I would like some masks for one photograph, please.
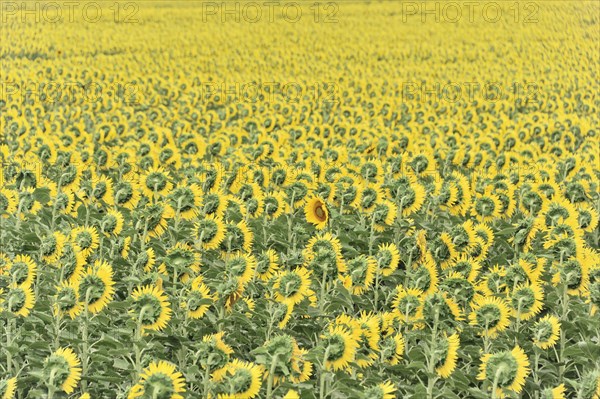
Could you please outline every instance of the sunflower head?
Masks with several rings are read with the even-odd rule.
[[[527,377],[530,371],[528,358],[524,351],[517,345],[512,351],[504,351],[493,354],[489,354],[483,355],[479,374],[477,378],[480,380],[485,380],[492,383],[496,380],[498,396],[504,396],[502,391],[507,390],[520,393]]]
[[[16,376],[11,378],[4,378],[0,380],[0,397],[3,399],[13,399],[16,391],[17,385],[17,380]]]
[[[143,330],[161,330],[165,328],[171,317],[171,310],[168,298],[164,291],[158,287],[152,286],[144,286],[135,289],[132,294],[133,302],[132,314]]]
[[[81,372],[80,361],[71,348],[60,348],[45,360],[43,369],[44,375],[44,380],[49,389],[54,390],[61,390],[69,394],[74,391],[81,377]]]
[[[176,399],[181,399],[184,397],[180,394],[185,392],[185,381],[183,375],[177,371],[175,366],[165,361],[154,361],[148,367],[144,369],[140,376],[140,381],[131,390],[128,399],[139,398]]]
[[[533,327],[533,341],[534,345],[542,349],[552,348],[558,340],[560,333],[560,328],[561,324],[558,318],[552,315],[547,315],[536,322]]]
[[[367,388],[363,393],[362,398],[367,399],[393,399],[397,396],[395,396],[396,389],[393,383],[389,381]]]
[[[256,397],[260,391],[262,384],[262,378],[264,371],[262,366],[236,359],[226,365],[226,372],[215,380],[220,383],[216,389],[219,391],[218,398],[223,399],[231,399],[244,398],[251,399]]]
[[[325,228],[329,219],[329,212],[327,206],[323,200],[318,197],[313,197],[307,201],[304,211],[307,222],[312,224],[319,230]]]

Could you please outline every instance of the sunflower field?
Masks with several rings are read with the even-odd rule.
[[[582,1],[449,2],[445,1],[251,2],[151,1],[111,2],[0,2],[0,399],[138,399],[459,399],[600,399],[600,56],[600,2]]]

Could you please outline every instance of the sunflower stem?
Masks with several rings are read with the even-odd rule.
[[[208,388],[209,383],[210,371],[210,366],[214,357],[214,353],[211,353],[208,359],[203,377],[203,393],[202,397],[203,399],[207,399],[209,396],[209,386]]]
[[[558,376],[560,384],[564,382],[564,376],[566,368],[564,362],[564,354],[566,343],[566,339],[565,328],[560,328],[560,339],[559,356],[558,360],[559,364],[559,371]],[[567,286],[563,284],[562,291],[562,299],[561,303],[562,311],[561,320],[562,322],[566,321],[568,312],[568,293]],[[562,258],[561,261],[562,264]]]
[[[269,373],[267,387],[267,394],[266,398],[270,399],[272,398],[272,394],[274,378],[275,371],[278,364],[278,354],[275,354],[270,368]]]
[[[12,374],[12,354],[9,348],[12,344],[12,321],[11,319],[7,320],[7,321],[5,329],[6,333],[6,344],[7,366],[7,373],[8,375]],[[10,309],[10,302],[9,305],[8,309]]]
[[[89,287],[86,292],[85,300],[84,305],[84,319],[82,325],[82,376],[86,375],[88,367],[89,356],[88,329],[89,316],[88,311],[89,300],[91,292],[92,287]],[[84,391],[87,387],[87,380],[82,379],[81,384]]]
[[[319,305],[319,311],[322,316],[325,309],[326,282],[327,272],[327,268],[323,266],[323,274],[321,284],[321,295]]]
[[[326,398],[327,395],[325,386],[326,378],[328,373],[326,370],[326,363],[329,356],[330,351],[330,347],[328,346],[325,351],[322,364],[321,366],[320,387],[319,394],[319,398],[322,399]]]
[[[434,318],[434,322],[432,328],[432,332],[429,350],[430,350],[430,356],[428,360],[428,374],[427,397],[429,399],[434,399],[433,391],[437,378],[434,374],[435,370],[436,359],[435,358],[436,344],[439,315],[439,309],[436,308]]]

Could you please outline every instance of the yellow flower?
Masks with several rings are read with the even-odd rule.
[[[226,366],[226,373],[217,378],[213,379],[218,382],[227,382],[222,385],[221,393],[216,397],[219,399],[251,399],[256,397],[260,391],[262,383],[262,376],[264,371],[262,367],[255,364],[235,359]]]
[[[494,339],[499,333],[507,329],[510,325],[511,308],[505,300],[491,296],[477,296],[472,306],[472,311],[469,316],[470,324],[477,327],[482,330],[480,334]]]
[[[277,273],[275,283],[273,287],[275,294],[275,298],[278,302],[287,303],[292,305],[296,305],[310,295],[311,276],[311,272],[304,267],[300,267],[290,271],[282,271]]]
[[[8,274],[11,283],[23,287],[30,287],[33,283],[37,274],[37,265],[33,259],[28,255],[20,255],[16,255],[12,262],[8,262],[5,267],[5,269]]]
[[[482,362],[477,379],[481,380],[485,380],[491,383],[496,382],[496,396],[503,399],[506,395],[505,390],[514,392],[518,394],[522,391],[526,379],[530,372],[529,364],[529,360],[523,349],[516,345],[512,351],[504,351],[493,354],[484,354],[481,358]]]
[[[114,292],[113,269],[107,262],[98,260],[94,264],[88,268],[79,281],[79,291],[78,289],[79,298],[83,303],[84,308],[94,314],[98,313],[104,309],[112,299]]]
[[[4,300],[6,306],[6,310],[13,313],[14,315],[22,317],[27,317],[30,313],[34,306],[36,301],[35,294],[31,286],[25,285],[18,286],[12,283],[8,288]]]
[[[59,348],[44,361],[44,368],[48,371],[49,379],[48,384],[59,388],[67,394],[73,393],[81,377],[82,370],[80,366],[80,360],[71,348]]]
[[[160,398],[171,399],[183,399],[182,393],[186,392],[185,385],[185,380],[181,372],[176,371],[176,367],[170,363],[161,360],[159,361],[154,361],[146,368],[141,373],[139,383],[133,386],[129,391],[128,399],[132,399],[149,396],[150,397],[160,394]]]
[[[321,336],[326,353],[325,360],[325,367],[328,369],[332,369],[335,371],[348,368],[350,363],[354,361],[359,344],[356,336],[353,336],[346,328],[339,326],[330,326],[327,333]]]
[[[318,197],[313,197],[307,201],[304,210],[305,216],[307,221],[315,226],[317,230],[321,230],[325,228],[329,219],[329,212],[325,203]]]
[[[15,396],[15,394],[17,386],[17,380],[16,376],[11,378],[7,378],[7,379],[0,380],[0,398],[3,399],[13,399]]]
[[[559,319],[552,315],[547,315],[537,321],[533,327],[534,334],[533,341],[534,345],[542,349],[547,349],[553,347],[559,339],[561,324]]]
[[[452,373],[456,367],[456,363],[458,356],[458,351],[460,344],[458,333],[453,335],[444,337],[444,339],[436,342],[436,353],[439,354],[439,358],[437,358],[436,371],[441,378],[448,378]]]
[[[135,320],[140,323],[142,330],[152,330],[159,331],[165,328],[171,318],[171,310],[168,297],[163,290],[157,287],[146,285],[148,286],[139,287],[134,290],[132,294],[134,308],[131,312]]]

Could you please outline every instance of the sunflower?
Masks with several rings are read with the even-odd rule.
[[[409,270],[407,274],[410,275],[409,282],[412,287],[421,290],[426,296],[437,291],[439,278],[438,275],[438,269],[432,257],[428,252],[423,261],[416,263],[417,266]]]
[[[480,262],[472,258],[466,254],[460,254],[452,261],[446,264],[443,268],[446,272],[454,272],[459,274],[469,281],[473,282],[477,279],[481,266]]]
[[[68,394],[71,394],[75,389],[81,377],[82,370],[80,366],[80,360],[71,348],[59,348],[44,360],[44,371],[48,374],[47,385],[54,389],[58,388]]]
[[[151,272],[154,268],[156,264],[156,256],[154,248],[150,247],[143,251],[138,254],[137,259],[134,260],[134,263],[137,269],[140,269],[147,273]]]
[[[294,305],[299,303],[311,294],[310,286],[311,284],[311,279],[310,279],[312,272],[303,267],[300,267],[293,270],[287,271],[280,271],[275,276],[275,282],[273,286],[275,298],[278,302]]]
[[[198,364],[204,369],[208,369],[214,379],[220,379],[226,373],[228,364],[231,356],[234,352],[232,348],[223,341],[224,332],[220,332],[218,333],[204,336],[198,346]]]
[[[492,193],[491,187],[488,187],[484,193],[476,195],[471,208],[471,212],[480,222],[485,223],[491,222],[498,218],[500,218],[503,205],[499,197]]]
[[[340,276],[346,289],[350,290],[354,295],[360,295],[366,291],[373,284],[377,267],[377,261],[370,256],[360,255],[360,256],[348,261],[346,264],[347,272]]]
[[[290,370],[295,369],[296,372],[300,372],[298,365],[298,360],[300,360],[303,354],[294,338],[286,334],[282,334],[268,340],[255,353],[262,355],[261,363],[267,365],[277,364],[274,368],[265,372],[265,378],[269,379],[272,369],[273,373],[273,380],[276,385],[286,381],[290,374]]]
[[[533,341],[534,345],[542,349],[547,349],[553,347],[559,339],[561,324],[558,318],[552,315],[547,315],[536,322],[533,327]]]
[[[283,397],[282,399],[300,399],[300,397],[297,391],[290,389]]]
[[[69,283],[75,284],[74,283],[78,282],[84,270],[84,266],[86,261],[84,254],[77,245],[70,241],[66,241],[63,247],[62,253],[59,259],[55,264],[62,269],[61,272],[62,277]]]
[[[224,192],[223,190],[219,189],[213,189],[204,195],[200,200],[201,205],[199,207],[203,215],[212,215],[218,218],[223,218],[225,212],[228,206],[231,201],[231,197]]]
[[[148,171],[139,177],[139,186],[143,194],[149,199],[153,199],[165,196],[169,193],[172,188],[172,184],[169,180],[169,174],[161,167],[151,167]]]
[[[164,234],[167,229],[168,224],[168,220],[174,217],[175,213],[169,204],[155,203],[146,206],[144,210],[143,224],[147,235],[147,240],[152,237],[158,238]]]
[[[380,349],[379,345],[380,333],[380,318],[370,313],[367,313],[363,311],[358,320],[358,342],[359,346],[356,353],[355,362],[360,368],[367,368],[373,365],[375,361],[380,358]]]
[[[185,380],[181,372],[176,371],[176,367],[172,364],[165,361],[154,361],[146,368],[141,372],[139,383],[133,386],[129,391],[128,399],[133,399],[143,397],[158,397],[166,399],[184,399],[181,394],[185,392]]]
[[[283,329],[286,327],[290,320],[294,310],[294,305],[290,302],[277,302],[275,306],[275,310],[273,312],[273,318],[276,323],[277,321],[279,329]]]
[[[5,267],[5,273],[8,273],[11,283],[24,287],[30,287],[33,283],[37,274],[37,265],[29,255],[20,254],[15,256],[12,262],[8,262]]]
[[[303,349],[298,349],[297,354],[294,359],[292,359],[293,366],[292,364],[290,379],[293,384],[299,384],[305,382],[309,380],[312,374],[313,368],[313,364],[306,359],[308,351]]]
[[[68,314],[71,319],[73,319],[79,315],[83,308],[82,304],[79,300],[78,293],[78,286],[72,283],[64,282],[56,287],[55,303],[54,306],[55,311],[62,315]]]
[[[541,395],[541,399],[566,399],[566,389],[564,384],[561,384],[554,388],[547,388],[542,391]]]
[[[0,399],[14,399],[17,386],[17,380],[16,376],[11,378],[5,378],[0,381]]]
[[[538,217],[539,222],[547,229],[561,224],[566,224],[576,229],[579,225],[577,218],[578,214],[576,207],[567,200],[563,198],[552,198],[554,199],[545,201]]]
[[[396,394],[395,396],[396,389],[393,383],[389,381],[376,385],[366,389],[364,392],[364,398],[375,399],[392,399],[396,398]]]
[[[321,336],[326,353],[325,360],[325,367],[328,369],[332,369],[335,371],[348,368],[351,362],[353,362],[355,358],[357,350],[359,346],[357,337],[349,332],[346,328],[339,326],[330,326],[327,332]]]
[[[579,228],[586,232],[591,233],[595,230],[598,225],[599,221],[599,217],[598,213],[592,205],[588,204],[584,204],[579,207],[578,212],[578,222]],[[1,204],[0,206],[0,212],[1,210]]]
[[[94,227],[88,227],[78,226],[71,231],[70,238],[73,243],[77,245],[77,247],[81,252],[83,257],[86,259],[99,247],[100,238],[96,228]]]
[[[100,227],[102,232],[107,236],[111,235],[118,236],[121,232],[123,228],[124,223],[124,219],[122,213],[116,210],[111,209],[103,216],[100,222]]]
[[[311,238],[308,242],[303,252],[304,257],[313,271],[319,275],[325,273],[332,278],[337,278],[339,274],[346,271],[346,266],[341,251],[341,243],[338,238],[330,233],[321,233]]]
[[[171,310],[168,297],[162,289],[155,286],[146,285],[148,286],[139,287],[134,290],[132,294],[133,302],[133,308],[130,312],[140,324],[142,331],[149,330],[159,331],[164,329],[171,318]]]
[[[526,379],[530,372],[529,365],[529,359],[523,350],[518,345],[510,351],[504,351],[493,354],[484,354],[481,358],[482,362],[477,379],[487,381],[491,383],[496,383],[496,397],[500,398],[504,398],[508,392],[521,393]]]
[[[373,216],[374,227],[375,231],[384,232],[386,228],[392,225],[396,219],[397,213],[397,206],[392,202],[386,199],[376,204],[372,212]]]
[[[254,276],[256,268],[256,258],[252,255],[239,252],[227,257],[224,262],[224,269],[227,275],[237,279],[240,285],[246,286],[248,283]]]
[[[382,189],[373,184],[368,184],[360,187],[357,200],[357,204],[361,212],[366,213],[372,213],[375,207],[378,203],[382,202],[385,197],[385,195]]]
[[[318,197],[313,197],[307,201],[304,210],[305,216],[307,221],[315,226],[317,230],[321,230],[325,228],[329,219],[329,213],[326,203]]]
[[[16,192],[12,190],[5,188],[0,188],[0,216],[6,218],[16,213],[17,210],[18,200],[17,201],[18,196]]]
[[[163,259],[163,263],[158,267],[158,271],[167,277],[171,276],[184,282],[188,282],[190,275],[195,276],[200,272],[200,256],[189,244],[179,241],[172,247],[168,249]]]
[[[387,364],[393,366],[399,364],[405,351],[405,341],[401,333],[387,335],[382,338],[379,344],[380,349],[381,359]]]
[[[116,244],[115,242],[115,247],[118,253],[123,259],[127,259],[128,257],[131,246],[132,237],[130,236],[122,237],[122,236],[118,238]]]
[[[444,292],[436,292],[436,293],[428,295],[423,299],[423,318],[426,324],[430,326],[437,324],[439,329],[453,330],[459,327],[459,323],[463,320],[463,313],[459,305]]]
[[[264,201],[264,214],[267,218],[272,220],[276,219],[288,211],[288,205],[285,199],[285,194],[280,191],[275,191],[265,194]]]
[[[454,334],[449,336],[444,336],[444,338],[436,341],[435,345],[436,359],[436,371],[441,378],[448,378],[456,368],[458,356],[458,350],[460,346],[460,342],[458,334]]]
[[[113,189],[114,193],[114,197],[113,201],[115,205],[131,210],[137,206],[141,196],[141,190],[139,185],[137,182],[137,178],[134,173],[130,172],[119,181],[115,183]]]
[[[397,246],[393,243],[388,243],[379,245],[377,254],[374,256],[377,260],[378,270],[383,276],[387,277],[394,273],[398,266],[400,259],[400,254]]]
[[[271,279],[277,272],[279,268],[279,255],[273,249],[269,249],[256,256],[257,260],[256,275],[263,281],[267,281]]]
[[[262,383],[262,376],[264,372],[263,367],[255,364],[235,359],[226,366],[226,372],[218,378],[212,378],[217,382],[221,382],[219,389],[220,393],[217,396],[218,399],[251,399],[256,397],[260,391]]]
[[[6,310],[12,313],[16,316],[27,317],[30,313],[35,304],[36,299],[34,291],[30,285],[20,285],[10,284],[4,297],[4,301],[6,304]]]
[[[186,300],[181,303],[181,307],[187,310],[188,317],[195,319],[199,319],[204,316],[215,299],[215,295],[211,294],[208,287],[204,284],[201,276],[198,276],[192,281],[190,290],[188,292]]]
[[[448,232],[442,232],[439,236],[428,242],[430,252],[434,260],[439,263],[444,270],[458,255],[455,245],[451,236]]]
[[[88,268],[82,276],[79,282],[78,291],[79,298],[83,303],[84,308],[94,314],[98,313],[107,306],[114,294],[113,268],[104,261],[96,260],[94,265]]]
[[[502,294],[507,294],[508,290],[506,276],[506,270],[503,266],[495,265],[487,271],[483,276],[477,285],[478,291],[487,296]]]
[[[522,284],[515,287],[515,288],[510,295],[510,299],[513,315],[524,321],[529,320],[542,310],[544,295],[542,288],[537,284]]]
[[[582,262],[575,258],[571,258],[561,263],[555,262],[553,266],[556,271],[553,276],[552,282],[555,287],[560,283],[565,285],[569,294],[574,295],[579,295],[587,293],[589,284],[589,270],[587,262]]]
[[[114,200],[113,181],[108,177],[103,175],[101,176],[93,177],[91,184],[91,190],[89,196],[90,199],[96,202],[102,202],[108,205],[114,205]]]
[[[199,220],[194,227],[196,238],[204,249],[209,250],[218,248],[225,236],[225,225],[223,220],[212,215],[209,215]]]
[[[254,237],[246,222],[242,220],[236,224],[231,223],[225,224],[225,234],[223,240],[220,245],[221,250],[229,253],[243,250],[247,252],[251,252]]]
[[[492,338],[494,338],[501,332],[507,329],[510,325],[511,310],[509,305],[505,300],[491,296],[479,296],[473,301],[472,310],[469,316],[470,324],[477,327],[482,330],[480,334]]]
[[[28,212],[29,213],[34,215],[38,213],[42,209],[42,205],[35,199],[34,193],[35,189],[31,187],[21,189],[18,194],[18,207],[21,211],[19,217],[24,218]]]

